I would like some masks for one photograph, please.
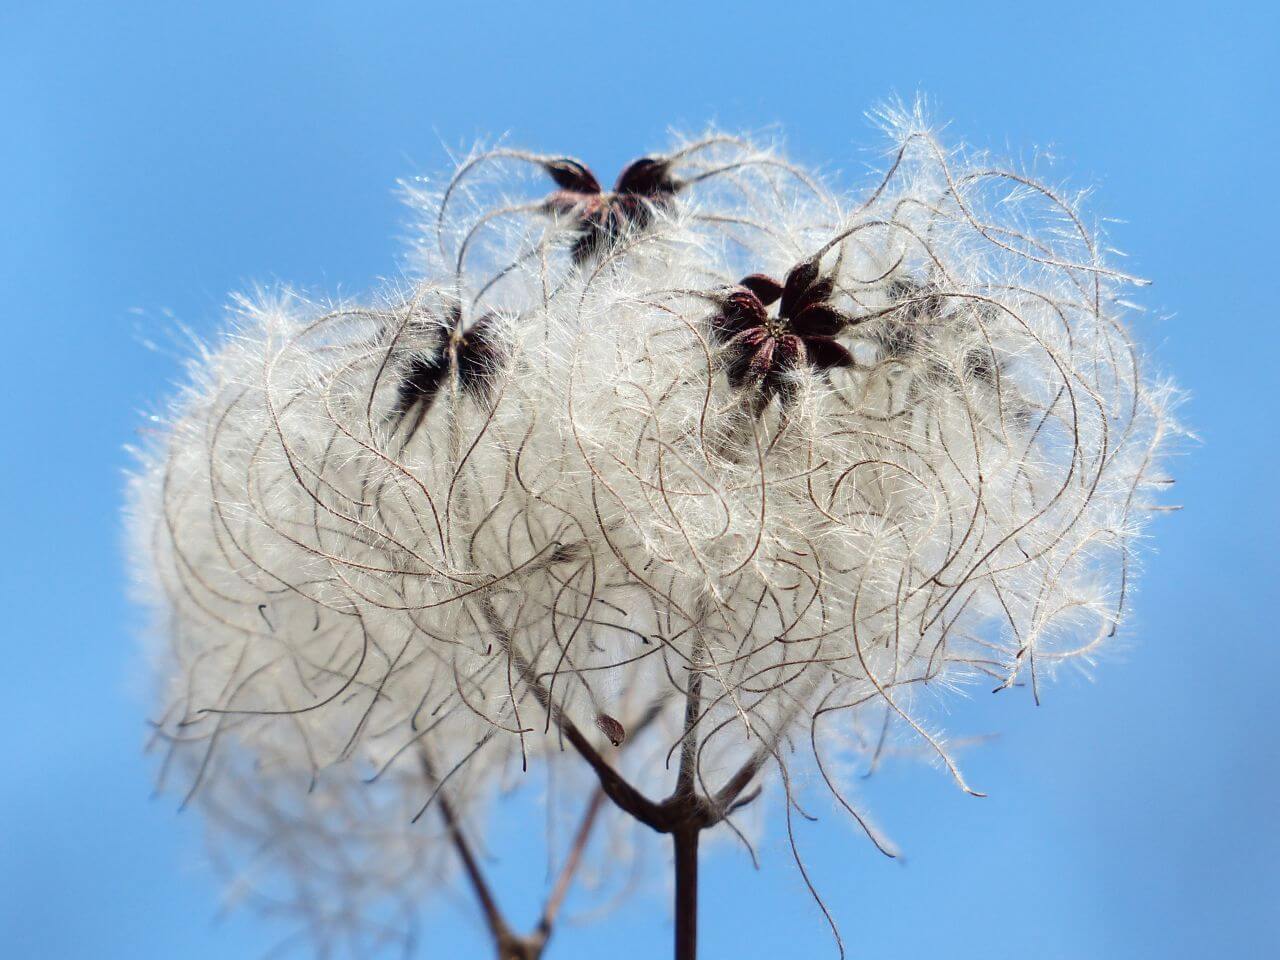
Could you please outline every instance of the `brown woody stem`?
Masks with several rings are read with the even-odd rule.
[[[696,960],[697,948],[698,847],[700,828],[695,826],[673,832],[675,873],[674,928],[674,960]]]

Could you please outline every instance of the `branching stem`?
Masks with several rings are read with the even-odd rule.
[[[697,788],[698,724],[702,710],[704,642],[698,638],[693,645],[686,695],[683,737],[675,789],[662,803],[656,803],[639,791],[601,754],[552,697],[526,656],[518,649],[488,596],[479,601],[485,620],[517,672],[565,739],[596,773],[600,788],[589,804],[561,874],[545,908],[538,932],[520,943],[538,942],[538,951],[527,956],[540,957],[571,877],[582,857],[590,830],[604,797],[639,822],[673,838],[675,868],[675,960],[696,960],[697,922],[698,845],[700,832],[722,821],[731,811],[755,798],[755,793],[739,799],[770,754],[759,749],[712,798],[702,795]],[[511,954],[519,960],[526,955]]]
[[[490,885],[462,830],[461,824],[451,802],[443,790],[437,796],[437,803],[449,834],[480,907],[495,947],[497,960],[540,960],[553,931],[556,920],[580,865],[605,796],[603,790],[597,789],[592,795],[574,835],[568,853],[546,902],[539,922],[532,933],[524,936],[514,932],[501,910]],[[435,781],[429,759],[420,751],[421,764],[429,781]]]

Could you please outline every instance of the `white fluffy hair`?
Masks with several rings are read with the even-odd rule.
[[[380,842],[406,865],[433,835],[408,823],[443,790],[480,831],[488,798],[535,764],[579,765],[564,736],[573,725],[643,793],[662,797],[676,785],[675,751],[691,743],[698,789],[709,798],[744,764],[791,791],[793,768],[804,764],[865,827],[847,792],[851,754],[881,751],[887,725],[923,744],[969,789],[919,695],[985,676],[999,688],[1039,684],[1064,662],[1088,662],[1125,617],[1135,544],[1160,476],[1173,389],[1150,378],[1124,323],[1126,276],[1110,267],[1074,201],[1028,178],[941,144],[915,112],[888,112],[891,145],[882,175],[859,195],[842,196],[768,147],[721,135],[678,144],[666,156],[682,187],[673,201],[581,263],[565,253],[579,224],[533,192],[547,158],[505,149],[476,151],[439,192],[417,183],[407,190],[419,225],[410,260],[415,279],[373,303],[318,306],[289,291],[237,301],[230,333],[190,365],[190,381],[135,477],[131,511],[137,571],[156,613],[162,698],[156,727],[185,792],[203,803],[215,824],[277,824],[275,868],[320,882],[314,860]],[[786,395],[767,399],[726,379],[726,351],[709,322],[742,276],[785,273],[804,262],[834,282],[830,302],[849,321],[838,337],[854,363],[823,372],[799,364],[783,371]],[[441,346],[485,323],[481,387],[466,383]],[[410,370],[439,374],[434,402],[402,402]],[[369,913],[373,879],[347,880],[345,915]],[[365,803],[378,808],[376,830],[345,829]],[[380,890],[402,890],[412,870],[387,867]],[[422,879],[442,875],[446,858],[423,851]]]

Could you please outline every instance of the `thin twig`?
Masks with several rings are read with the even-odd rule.
[[[458,854],[480,906],[487,925],[496,943],[500,944],[512,936],[511,928],[503,916],[491,889],[475,856],[466,840],[452,804],[442,790],[437,797],[437,803],[455,849]],[[429,779],[435,779],[431,766],[425,755],[420,752],[421,762],[425,773]]]
[[[539,681],[531,664],[517,648],[487,596],[479,601],[486,621],[523,681],[530,688],[541,707],[546,710],[564,737],[593,769],[605,793],[619,808],[641,822],[660,832],[663,821],[662,808],[645,796],[619,773],[594,747],[581,731],[552,698],[545,686]]]
[[[584,812],[570,847],[569,852],[545,905],[538,927],[544,938],[549,938],[561,907],[583,858],[594,825],[605,798],[604,788],[598,788],[593,793]]]

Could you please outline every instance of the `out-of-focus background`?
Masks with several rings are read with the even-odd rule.
[[[246,913],[218,920],[219,885],[206,867],[197,818],[149,796],[154,764],[141,754],[148,708],[137,642],[141,616],[128,602],[119,514],[128,443],[180,374],[175,329],[212,335],[231,292],[283,280],[323,293],[360,293],[397,274],[407,216],[394,195],[396,178],[441,171],[447,150],[496,133],[534,149],[577,154],[608,176],[626,159],[667,144],[667,127],[777,128],[795,156],[858,184],[882,144],[863,112],[890,96],[928,95],[948,134],[1030,165],[1052,180],[1089,187],[1128,268],[1157,282],[1140,295],[1139,337],[1193,395],[1183,414],[1203,441],[1173,464],[1182,513],[1157,518],[1130,628],[1089,680],[1067,679],[1036,709],[1024,690],[993,697],[975,689],[953,718],[962,733],[1002,735],[962,753],[968,779],[991,796],[970,799],[928,764],[894,764],[865,790],[872,811],[908,854],[904,864],[886,861],[836,812],[797,827],[800,847],[856,958],[1195,958],[1280,956],[1279,699],[1277,429],[1276,157],[1280,142],[1280,20],[1274,4],[632,3],[628,4],[78,3],[9,1],[0,6],[0,297],[4,553],[0,728],[0,956],[8,958],[238,958],[265,955],[281,931]],[[727,846],[704,867],[703,945],[707,957],[835,957],[825,926],[775,829],[762,844],[763,871]],[[560,929],[550,957],[654,958],[668,951],[668,907],[660,889],[598,924]],[[481,930],[461,896],[425,907],[421,956],[486,956]],[[532,920],[537,891],[505,890],[517,916]]]

